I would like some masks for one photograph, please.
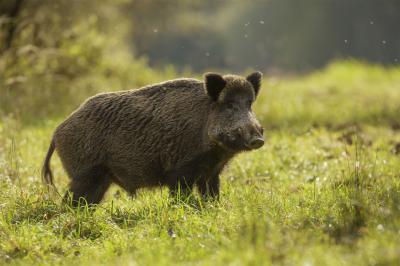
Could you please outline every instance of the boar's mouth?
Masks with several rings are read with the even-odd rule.
[[[252,138],[247,144],[246,142],[246,147],[250,149],[251,150],[257,149],[261,148],[264,144],[264,139],[261,137],[256,137]]]
[[[211,141],[223,148],[232,151],[248,151],[257,149],[261,148],[264,144],[264,139],[260,136],[253,137],[251,140],[246,141],[241,138],[236,137],[231,134],[225,134],[221,132],[220,132],[216,134],[212,134],[210,137]]]

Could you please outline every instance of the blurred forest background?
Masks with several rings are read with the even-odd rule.
[[[301,73],[325,66],[330,61],[339,58],[354,58],[391,65],[400,63],[400,0],[377,1],[373,0],[305,0],[287,0],[243,1],[238,0],[200,1],[179,0],[175,1],[159,0],[151,1],[119,0],[87,1],[67,0],[0,0],[0,113],[18,116],[48,116],[63,113],[63,108],[80,103],[85,97],[101,90],[127,89],[181,75],[191,75],[209,70],[220,70],[239,73],[251,68],[274,74]]]
[[[400,0],[115,0],[0,0],[0,192],[0,265],[211,265],[399,265],[400,253]],[[203,202],[198,196],[186,201],[169,198],[165,191],[141,191],[133,198],[114,186],[102,204],[92,212],[89,208],[72,210],[41,184],[40,169],[55,127],[88,97],[101,92],[131,89],[177,77],[200,77],[206,70],[247,75],[252,69],[264,72],[263,86],[253,107],[258,119],[265,129],[266,145],[259,150],[238,155],[221,176],[221,197],[219,202]],[[64,193],[69,180],[57,155],[52,162],[57,187]]]

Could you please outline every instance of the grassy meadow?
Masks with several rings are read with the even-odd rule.
[[[23,265],[276,265],[398,265],[400,261],[400,68],[365,64],[361,62],[344,61],[332,63],[324,69],[301,77],[265,77],[263,87],[255,108],[257,116],[265,128],[266,145],[260,150],[239,155],[223,172],[221,197],[219,201],[203,201],[196,195],[186,199],[170,199],[167,188],[141,191],[134,199],[116,186],[109,191],[105,199],[97,208],[72,209],[60,203],[60,197],[41,184],[40,169],[54,129],[76,105],[72,104],[62,105],[62,114],[41,115],[39,119],[27,119],[25,114],[1,116],[0,124],[0,264]],[[54,155],[52,163],[56,184],[60,193],[64,193],[68,180],[58,158]],[[99,84],[99,91],[110,90],[109,84]],[[145,83],[153,83],[150,73]]]

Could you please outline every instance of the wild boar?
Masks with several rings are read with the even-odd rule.
[[[240,76],[209,73],[204,74],[204,81],[182,78],[147,86],[140,89],[98,94],[88,99],[62,123],[55,130],[43,167],[42,174],[45,181],[49,184],[53,184],[53,177],[50,167],[51,154],[56,150],[70,179],[69,190],[72,194],[72,202],[76,204],[83,197],[89,204],[96,204],[100,202],[111,183],[115,183],[130,193],[134,193],[138,188],[160,186],[168,186],[172,194],[177,193],[178,189],[182,193],[190,193],[195,185],[202,196],[218,197],[220,188],[220,174],[224,166],[238,153],[259,148],[264,145],[263,130],[252,111],[252,106],[260,90],[262,77],[261,72],[254,72],[245,78]]]

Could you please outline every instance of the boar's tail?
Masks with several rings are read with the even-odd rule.
[[[50,168],[50,161],[55,149],[55,146],[54,137],[51,142],[45,158],[45,160],[42,169],[42,175],[43,181],[47,184],[54,186],[53,180],[53,176],[52,172]]]

